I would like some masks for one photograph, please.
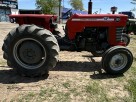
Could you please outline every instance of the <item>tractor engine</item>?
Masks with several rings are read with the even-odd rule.
[[[95,51],[106,50],[108,47],[109,46],[107,40],[107,36],[108,28],[104,27],[86,27],[82,33],[77,34],[76,40],[77,48],[81,50],[82,50],[91,51],[89,52]]]

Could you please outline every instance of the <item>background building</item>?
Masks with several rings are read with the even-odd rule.
[[[0,0],[0,22],[5,21],[9,21],[9,19],[8,15],[11,14],[18,14],[18,1],[16,0]]]

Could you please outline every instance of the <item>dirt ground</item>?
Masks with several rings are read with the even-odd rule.
[[[15,72],[11,71],[13,70],[7,66],[5,61],[2,56],[3,53],[1,49],[0,50],[0,101],[4,101],[8,102],[22,94],[29,92],[36,92],[40,90],[41,90],[42,87],[59,88],[60,83],[63,83],[69,81],[71,82],[71,86],[76,87],[85,85],[90,82],[96,80],[100,81],[106,86],[104,87],[109,86],[114,84],[117,87],[113,87],[109,89],[107,89],[109,93],[109,96],[121,95],[121,96],[118,97],[127,97],[128,95],[128,93],[122,89],[124,88],[117,84],[116,80],[112,79],[108,79],[104,76],[95,75],[95,73],[97,73],[101,72],[101,57],[92,57],[91,53],[85,51],[81,52],[75,52],[61,51],[59,55],[60,57],[60,61],[57,65],[50,73],[48,77],[49,78],[44,77],[40,78],[32,78],[22,77],[18,76]],[[4,37],[6,36],[11,29],[19,25],[15,24],[5,23],[0,23],[0,49],[2,46]]]

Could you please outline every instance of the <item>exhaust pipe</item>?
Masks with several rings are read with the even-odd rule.
[[[90,0],[88,3],[88,14],[92,14],[92,1]]]

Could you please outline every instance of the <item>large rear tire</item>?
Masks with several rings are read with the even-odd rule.
[[[131,52],[126,48],[122,46],[116,46],[112,47],[105,52],[102,58],[102,66],[107,73],[115,75],[118,74],[122,74],[128,70],[131,66],[133,61],[133,56]]]
[[[55,67],[56,64],[58,60],[58,56],[59,48],[56,38],[53,36],[51,32],[45,29],[38,27],[34,25],[23,25],[16,28],[9,32],[9,33],[5,39],[4,42],[2,49],[3,49],[4,53],[3,57],[7,60],[7,64],[15,70],[21,75],[23,76],[27,76],[31,77],[40,76],[44,74],[48,74],[49,69]]]

